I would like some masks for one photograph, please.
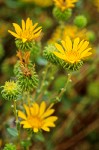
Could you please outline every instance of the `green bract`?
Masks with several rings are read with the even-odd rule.
[[[20,65],[20,62],[18,61],[15,66],[14,68],[14,72],[17,78],[17,81],[20,86],[23,92],[24,91],[32,91],[34,87],[35,89],[38,85],[38,81],[39,82],[38,76],[33,65],[32,65],[30,62],[28,66],[29,72],[30,73],[25,74]]]
[[[32,41],[28,42],[30,41],[23,43],[22,40],[18,39],[16,39],[15,42],[17,48],[24,51],[28,51],[34,47],[32,46],[36,43]]]
[[[62,12],[58,7],[55,7],[53,10],[53,14],[56,19],[59,20],[66,21],[70,18],[72,14],[72,10],[70,9],[68,9]]]

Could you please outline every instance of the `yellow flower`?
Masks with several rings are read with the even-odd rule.
[[[33,106],[28,107],[28,106],[24,104],[24,108],[25,108],[26,113],[25,115],[22,111],[18,111],[18,116],[24,120],[19,123],[22,124],[23,124],[23,128],[32,128],[34,132],[38,132],[41,129],[45,131],[50,131],[49,127],[55,127],[55,126],[54,122],[58,119],[57,118],[56,116],[49,116],[53,114],[55,110],[53,109],[52,108],[53,104],[51,104],[46,110],[46,103],[43,101],[40,105],[40,107],[36,102],[31,105]]]
[[[39,37],[42,29],[41,28],[43,27],[40,27],[36,28],[38,24],[39,23],[35,23],[33,26],[32,20],[29,19],[31,18],[27,18],[26,22],[26,24],[24,20],[22,20],[22,30],[21,28],[18,24],[14,23],[13,24],[13,25],[15,29],[16,33],[9,30],[7,31],[10,33],[15,37],[18,39],[21,39],[24,44],[26,41],[32,41]]]
[[[4,90],[7,91],[11,92],[15,90],[17,88],[17,84],[13,81],[6,81],[4,86]]]
[[[74,2],[75,3],[79,0],[52,0],[56,3],[54,4],[63,11],[69,8],[71,8],[75,7],[75,6]]]
[[[65,39],[66,36],[68,36],[72,38],[73,39],[77,38],[75,37],[80,37],[82,40],[84,38],[85,40],[87,31],[86,29],[82,29],[78,30],[80,29],[76,26],[74,25],[68,25],[66,26],[65,26],[63,35],[63,39]]]
[[[62,45],[55,43],[55,47],[57,48],[58,52],[57,51],[53,52],[56,56],[63,60],[67,62],[69,62],[73,64],[79,62],[85,58],[91,55],[93,53],[89,51],[92,49],[90,48],[88,48],[89,42],[87,41],[83,41],[85,40],[80,41],[80,38],[75,38],[73,44],[71,40],[67,35],[66,40],[62,40],[61,43]]]
[[[68,25],[70,24],[63,26],[64,27],[58,26],[52,35],[51,40],[50,38],[49,43],[53,43],[62,40],[60,39],[65,40],[66,36],[68,36],[72,39],[76,39],[74,38],[78,37],[82,39],[87,39],[86,34],[87,36],[87,30],[85,29],[81,29],[79,30],[77,26],[73,25]]]
[[[53,4],[53,0],[44,0],[46,1],[42,0],[20,0],[22,1],[30,3],[33,3],[39,6],[43,7],[47,7],[52,5]]]

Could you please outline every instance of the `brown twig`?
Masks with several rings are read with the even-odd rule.
[[[99,119],[98,117],[95,121],[90,124],[83,130],[76,135],[72,137],[72,138],[68,140],[64,143],[57,146],[55,150],[61,150],[59,149],[64,150],[69,150],[67,149],[71,150],[69,149],[73,146],[86,136],[91,132],[95,130],[95,129],[99,127]]]

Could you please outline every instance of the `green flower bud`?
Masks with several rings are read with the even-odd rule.
[[[57,20],[66,21],[70,18],[72,14],[72,10],[71,9],[67,9],[62,12],[58,7],[55,7],[53,10],[53,14],[54,16]]]
[[[88,42],[94,42],[96,39],[95,33],[92,31],[88,31],[86,35],[88,40],[90,41]]]
[[[24,91],[32,91],[34,87],[35,89],[38,85],[39,80],[38,77],[37,72],[36,74],[34,66],[30,63],[28,66],[28,70],[25,68],[21,68],[20,63],[19,61],[18,61],[15,66],[14,68],[14,72],[17,78],[17,81],[20,86],[23,92]]]
[[[82,15],[79,15],[75,17],[74,22],[75,25],[80,28],[84,28],[87,24],[87,18],[86,17]]]
[[[21,93],[21,91],[20,87],[17,82],[11,81],[6,81],[4,86],[2,86],[3,88],[2,92],[1,90],[2,97],[6,100],[17,100],[17,99]]]
[[[11,143],[7,144],[6,144],[3,150],[16,150],[16,146]]]
[[[36,43],[32,41],[28,42],[30,41],[23,43],[22,40],[16,39],[15,42],[17,48],[21,50],[26,51],[30,50],[30,49],[34,47],[32,46]]]
[[[51,45],[53,44],[48,44],[50,45],[46,46],[43,52],[43,55],[47,60],[56,65],[60,65],[60,61],[59,63],[60,59],[59,58],[55,56],[53,52],[56,50],[55,46]]]

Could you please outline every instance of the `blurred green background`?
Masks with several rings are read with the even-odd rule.
[[[59,118],[56,124],[56,128],[52,129],[50,133],[44,133],[44,136],[39,136],[34,135],[32,142],[26,144],[30,144],[30,150],[91,150],[99,150],[99,13],[98,9],[99,7],[99,3],[95,3],[94,0],[79,0],[76,6],[73,10],[73,14],[70,20],[65,23],[73,25],[73,20],[76,15],[83,14],[87,17],[88,23],[86,29],[92,31],[90,32],[95,34],[90,34],[91,44],[94,50],[94,54],[83,66],[80,70],[74,73],[73,72],[72,81],[68,87],[67,93],[63,95],[62,102],[55,104],[56,114]],[[21,24],[22,19],[26,20],[27,17],[30,17],[34,23],[37,22],[42,26],[43,30],[41,42],[41,47],[39,55],[35,58],[34,62],[35,62],[37,66],[37,70],[39,75],[46,64],[46,60],[43,58],[42,54],[44,47],[49,40],[51,40],[52,36],[56,29],[59,25],[58,21],[53,17],[52,11],[54,6],[53,1],[49,0],[44,1],[42,0],[30,0],[24,1],[26,0],[0,0],[0,85],[2,86],[6,80],[14,78],[13,67],[17,60],[16,55],[15,57],[16,51],[16,47],[14,42],[14,38],[7,32],[8,28],[13,30],[12,23],[15,22]],[[11,126],[11,127],[15,126],[14,120],[13,113],[11,109],[11,103],[2,99],[1,94],[0,95],[0,146],[1,150],[2,150],[5,144],[11,142],[17,145],[17,149],[21,150],[15,138],[16,137],[11,137],[7,131],[7,127]],[[59,91],[63,87],[66,80],[66,72],[60,69],[55,68],[54,75],[55,78],[49,86],[49,90],[47,94],[45,90],[45,100],[48,94],[50,95],[53,93]],[[25,133],[23,133],[23,139],[25,139]],[[97,4],[97,7],[94,5]]]

